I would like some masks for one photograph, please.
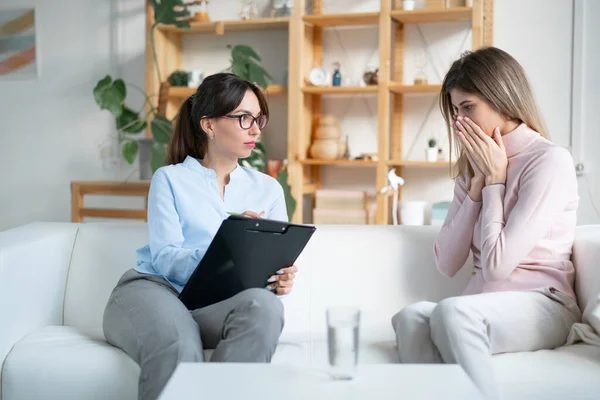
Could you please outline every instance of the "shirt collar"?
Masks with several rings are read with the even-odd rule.
[[[522,123],[512,131],[502,136],[502,141],[506,150],[507,157],[511,157],[516,155],[525,149],[537,139],[541,138],[541,135],[537,132],[528,127],[525,123]]]
[[[216,178],[216,172],[212,169],[204,167],[200,162],[201,161],[197,159],[188,155],[183,162],[186,167],[197,172],[198,172],[204,176],[209,177]],[[242,168],[237,163],[235,168],[230,174],[230,180],[234,179],[238,176],[242,174]]]

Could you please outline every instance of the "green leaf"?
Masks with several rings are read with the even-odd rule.
[[[152,150],[151,165],[152,171],[155,172],[159,168],[165,165],[166,159],[166,145],[162,144],[155,141],[152,146]]]
[[[266,88],[268,85],[266,74],[266,71],[256,64],[250,63],[248,67],[249,72],[249,76],[248,80],[264,88]]]
[[[248,65],[245,63],[237,62],[232,62],[231,71],[234,74],[239,77],[243,79],[249,79],[249,74]]]
[[[130,165],[134,162],[138,152],[138,143],[134,141],[128,141],[123,144],[122,151],[122,153],[124,158]]]
[[[245,45],[236,45],[232,50],[231,55],[234,60],[247,61],[253,59],[259,62],[262,60],[259,55],[252,47]]]
[[[289,220],[290,222],[296,209],[297,203],[292,195],[291,191],[291,187],[288,182],[289,177],[288,170],[282,169],[277,176],[277,180],[283,188],[285,201]]]
[[[171,121],[165,117],[161,115],[156,115],[154,119],[151,122],[151,129],[154,140],[159,143],[168,145],[173,128]]]
[[[264,173],[266,170],[266,151],[263,143],[260,140],[256,142],[256,146],[251,153],[249,157],[239,160],[239,164],[243,166],[257,170]]]
[[[108,74],[106,77],[99,81],[93,91],[94,97],[101,110],[107,109],[116,117],[121,116],[126,95],[126,90],[124,82],[120,79],[113,81],[111,77]]]
[[[121,116],[116,119],[118,129],[126,133],[135,134],[140,132],[145,129],[147,125],[146,121],[140,120],[139,114],[128,107],[124,105]]]
[[[149,0],[154,10],[155,24],[174,25],[181,28],[188,29],[190,28],[189,22],[181,19],[189,18],[191,15],[183,0]]]

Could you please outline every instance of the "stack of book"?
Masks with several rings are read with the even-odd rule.
[[[321,189],[316,191],[315,200],[315,207],[313,210],[313,224],[370,224],[374,223],[375,210],[373,206],[373,196],[366,191],[350,190]]]

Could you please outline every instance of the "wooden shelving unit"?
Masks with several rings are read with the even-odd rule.
[[[445,22],[465,20],[472,20],[473,9],[469,7],[457,7],[455,8],[442,8],[422,9],[410,11],[396,10],[392,10],[390,14],[393,20],[396,22],[407,24],[426,23]]]
[[[374,166],[378,163],[376,161],[368,160],[353,159],[345,160],[347,159],[333,160],[328,160],[306,159],[298,160],[299,163],[303,165],[325,165],[348,166]]]
[[[224,35],[230,32],[238,32],[288,30],[292,21],[291,17],[279,18],[266,18],[246,20],[234,20],[214,21],[202,23],[192,21],[188,30],[169,25],[159,25],[155,32],[155,42],[159,67],[161,71],[161,83],[156,74],[151,47],[150,33],[154,20],[153,10],[150,4],[146,0],[146,80],[145,85],[147,93],[159,94],[158,99],[154,100],[154,105],[158,107],[159,112],[163,113],[169,118],[173,118],[183,101],[193,94],[195,90],[187,87],[172,87],[164,82],[173,71],[182,69],[182,36],[192,34],[205,34]],[[273,96],[280,96],[287,94],[287,87],[283,85],[270,85],[265,91],[269,99]]]
[[[190,23],[190,29],[184,29],[169,25],[159,26],[158,30],[166,33],[185,34],[197,34],[202,33],[222,35],[228,32],[261,31],[288,29],[291,18],[263,18],[251,20],[242,20],[220,21],[203,23],[193,22]]]
[[[352,25],[373,25],[378,24],[380,13],[375,12],[370,13],[361,13],[339,14],[321,14],[305,15],[302,20],[307,24],[317,27],[351,26]]]
[[[441,89],[441,85],[406,85],[399,83],[393,82],[388,85],[390,91],[397,94],[420,93],[439,93]]]
[[[169,87],[168,92],[168,98],[171,100],[178,101],[182,99],[186,99],[195,93],[196,89],[195,88],[181,87]],[[286,86],[282,85],[269,85],[264,91],[266,95],[272,96],[286,94],[287,90]]]
[[[303,87],[302,90],[305,94],[326,95],[329,94],[349,94],[372,93],[378,93],[378,86],[363,86],[365,87],[357,86],[337,86],[339,87],[327,86],[322,87],[318,86],[309,86],[307,87]]]
[[[449,168],[454,164],[451,164],[447,161],[439,161],[435,162],[423,161],[407,161],[405,160],[396,162],[392,160],[388,162],[388,166],[405,167],[434,168],[439,168],[444,167]]]
[[[218,21],[206,23],[192,23],[189,30],[159,25],[154,35],[163,82],[175,70],[182,69],[182,36],[189,34],[224,35],[230,32],[288,30],[288,86],[272,85],[265,90],[272,100],[275,96],[288,96],[288,168],[293,195],[298,204],[292,222],[303,223],[302,212],[306,195],[313,195],[321,186],[321,175],[324,168],[337,167],[351,168],[362,167],[374,168],[376,173],[375,188],[377,192],[387,184],[386,175],[390,168],[396,168],[400,175],[404,168],[442,169],[451,167],[448,162],[402,161],[402,123],[404,103],[410,101],[412,95],[439,93],[441,86],[436,84],[417,86],[403,82],[404,34],[406,24],[434,23],[452,21],[471,21],[472,49],[492,44],[493,0],[473,0],[473,7],[441,8],[429,8],[411,11],[401,11],[401,0],[380,0],[380,10],[376,12],[345,14],[323,14],[323,0],[311,0],[312,12],[306,13],[307,0],[295,0],[291,18],[271,18],[243,21]],[[378,141],[377,160],[317,160],[308,158],[314,121],[322,112],[323,98],[350,95],[372,95],[377,97],[377,123]],[[323,64],[323,32],[332,27],[375,25],[378,30],[379,84],[375,86],[337,87],[319,87],[305,85],[312,67]],[[182,102],[193,93],[193,89],[162,86],[155,73],[149,35],[153,22],[152,6],[147,4],[146,91],[155,94],[160,93],[167,115],[172,117]],[[389,213],[391,195],[377,195],[377,224],[388,224],[391,220]]]
[[[377,192],[387,184],[387,171],[394,167],[400,175],[403,168],[442,169],[451,167],[450,162],[402,161],[402,118],[404,102],[410,101],[410,95],[439,93],[442,85],[413,85],[403,82],[404,34],[406,24],[430,23],[467,20],[471,22],[472,38],[472,50],[491,43],[493,0],[473,0],[473,7],[436,8],[407,11],[401,10],[401,0],[380,0],[380,11],[373,13],[341,14],[323,14],[323,0],[313,0],[311,15],[305,15],[306,0],[295,0],[294,15],[290,24],[290,85],[288,94],[289,106],[288,131],[288,155],[292,192],[298,203],[297,209],[302,211],[305,194],[314,194],[321,186],[321,176],[323,169],[332,166],[370,166],[376,169],[375,188]],[[378,144],[377,161],[365,160],[314,160],[307,157],[311,141],[314,121],[321,115],[323,95],[357,95],[372,94],[377,96],[378,134]],[[313,65],[321,65],[323,60],[323,32],[326,28],[353,25],[377,25],[379,40],[379,82],[378,86],[358,87],[317,87],[304,85]],[[391,196],[378,194],[376,222],[384,225],[392,221],[389,213]],[[293,219],[296,223],[305,223],[300,212],[296,212]]]

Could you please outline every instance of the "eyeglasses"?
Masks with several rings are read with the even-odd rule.
[[[258,128],[262,130],[266,126],[269,118],[265,115],[259,115],[257,118],[249,114],[230,115],[232,114],[223,116],[223,118],[234,119],[238,119],[239,124],[241,128],[246,130],[251,128],[255,122]]]

